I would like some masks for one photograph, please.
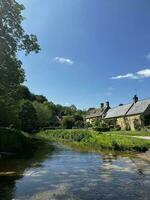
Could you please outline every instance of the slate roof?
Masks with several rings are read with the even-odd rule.
[[[150,98],[148,99],[140,100],[135,103],[126,104],[121,106],[119,106],[109,109],[107,113],[105,119],[106,117],[106,119],[119,117],[124,116],[134,115],[144,113],[148,107],[149,105],[150,107]]]
[[[119,106],[109,109],[107,113],[105,118],[107,119],[110,118],[118,117],[126,115],[126,114],[131,107],[132,105],[132,103],[128,104],[127,104]]]
[[[150,99],[143,99],[145,100],[140,100],[133,105],[127,114],[128,115],[132,115],[144,113],[148,107],[149,105],[150,107]]]
[[[102,116],[108,109],[107,107],[103,107],[103,108],[94,109],[89,112],[86,116],[85,118],[88,119],[89,118],[93,118]]]

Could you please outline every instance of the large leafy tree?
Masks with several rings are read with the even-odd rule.
[[[4,113],[0,115],[0,125],[3,126],[14,125],[13,118],[16,118],[17,109],[15,100],[16,92],[18,88],[25,78],[24,70],[22,69],[22,65],[21,61],[17,57],[17,53],[20,51],[24,51],[26,55],[33,51],[37,53],[40,49],[39,45],[38,45],[36,35],[27,35],[22,26],[22,22],[24,19],[22,15],[22,11],[24,10],[24,6],[18,3],[14,0],[0,0],[0,101],[2,106],[0,106],[0,113]],[[4,118],[5,115],[5,120]]]
[[[49,105],[49,103],[45,101],[44,103],[40,103],[40,102],[35,101],[34,100],[33,105],[36,111],[38,119],[38,126],[39,128],[48,127],[53,127],[58,126],[59,122],[55,113],[51,108]]]
[[[24,81],[24,72],[22,68],[21,67],[21,61],[17,59],[17,55],[16,57],[17,52],[22,50],[25,51],[25,54],[28,54],[33,51],[37,53],[40,49],[39,45],[38,45],[36,36],[34,35],[27,35],[22,27],[22,22],[24,19],[21,13],[24,9],[24,6],[18,3],[14,0],[0,0],[0,95],[3,96],[7,95],[14,91],[18,85]]]

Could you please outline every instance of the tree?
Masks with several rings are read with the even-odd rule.
[[[72,129],[72,128],[74,125],[74,118],[71,116],[64,116],[62,120],[62,126],[67,129]]]
[[[51,109],[49,108],[47,103],[46,102],[42,103],[40,103],[36,101],[34,103],[33,101],[33,105],[36,111],[38,119],[38,126],[39,128],[53,126],[53,127],[57,125],[58,123],[58,121],[55,115]]]
[[[47,101],[48,101],[46,97],[42,95],[35,95],[36,101],[40,102],[38,103],[43,103]]]
[[[16,93],[17,99],[19,99],[22,100],[20,99],[32,100],[32,95],[29,90],[28,87],[24,86],[25,85],[20,85],[17,89]]]
[[[84,126],[84,121],[83,116],[79,113],[78,113],[73,116],[74,118],[74,123],[75,127],[79,128],[83,128]]]
[[[37,53],[40,49],[39,45],[38,45],[36,35],[27,35],[22,27],[23,16],[21,14],[24,9],[24,6],[18,3],[14,0],[0,0],[0,98],[3,103],[3,107],[0,107],[0,112],[6,117],[5,121],[1,118],[0,124],[5,125],[5,124],[9,125],[14,124],[13,120],[16,116],[16,112],[11,109],[17,110],[16,103],[14,95],[16,93],[17,89],[20,85],[25,80],[25,76],[21,61],[17,57],[17,52],[24,50],[26,55],[33,51]],[[12,114],[10,119],[8,112]]]
[[[22,100],[20,104],[19,117],[21,124],[21,130],[28,132],[30,132],[30,133],[34,131],[35,129],[36,131],[37,125],[37,114],[35,109],[30,101],[26,100]]]
[[[24,50],[26,54],[28,54],[32,51],[39,52],[40,48],[37,42],[37,39],[35,35],[27,35],[22,27],[23,15],[22,17],[21,13],[24,9],[24,6],[18,3],[14,0],[1,0],[0,3],[0,95],[6,95],[14,90],[18,85],[24,81],[24,72],[21,66],[22,62],[17,59],[16,53],[21,50]]]
[[[18,128],[20,128],[20,124],[18,114],[18,106],[16,102],[13,98],[3,99],[5,98],[0,97],[0,126],[7,127],[12,127],[20,129]]]

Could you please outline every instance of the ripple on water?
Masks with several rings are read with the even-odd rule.
[[[117,155],[113,156],[111,153],[105,154],[88,153],[76,151],[69,148],[61,147],[55,150],[52,155],[43,154],[43,159],[38,160],[38,157],[31,159],[27,159],[4,160],[0,164],[0,200],[12,200],[13,198],[16,200],[58,200],[80,200],[86,200],[90,199],[95,200],[127,200],[150,200],[148,194],[150,190],[150,163],[135,157]],[[20,175],[18,176],[10,176],[6,175],[10,170]],[[1,172],[6,172],[5,177]]]

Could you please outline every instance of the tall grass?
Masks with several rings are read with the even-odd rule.
[[[47,130],[49,131],[40,132],[38,135],[43,138],[47,139],[46,140],[62,142],[67,142],[71,143],[76,144],[83,147],[83,146],[87,147],[88,145],[90,148],[92,147],[96,149],[105,149],[121,151],[145,151],[149,149],[150,147],[150,141],[135,138],[131,138],[124,135],[110,134],[99,134],[99,133],[95,131],[83,130]]]
[[[122,135],[135,136],[150,136],[150,132],[144,131],[112,131],[110,132],[104,132],[109,134],[111,133],[112,134]]]

